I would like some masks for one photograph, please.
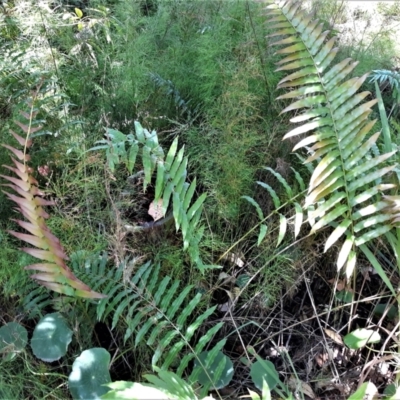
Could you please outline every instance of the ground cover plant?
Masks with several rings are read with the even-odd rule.
[[[0,398],[154,398],[197,399],[222,398],[347,399],[398,398],[398,315],[397,288],[399,279],[398,176],[398,71],[388,54],[393,51],[387,31],[374,64],[374,48],[359,41],[341,46],[340,25],[347,22],[346,2],[250,1],[149,0],[31,1],[18,0],[1,3],[0,44],[4,56],[0,63],[0,103],[2,180],[0,274]],[[18,250],[24,240],[31,247]]]

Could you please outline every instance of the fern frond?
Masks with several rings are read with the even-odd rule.
[[[348,58],[332,66],[333,61],[339,49],[335,45],[335,38],[327,39],[329,31],[323,31],[323,26],[301,10],[297,1],[277,1],[267,7],[267,14],[277,22],[268,27],[274,31],[273,36],[281,35],[284,39],[276,41],[274,45],[286,45],[276,52],[286,56],[279,64],[278,70],[294,71],[282,79],[278,85],[279,88],[293,88],[291,92],[278,97],[278,99],[296,99],[282,111],[303,110],[303,112],[290,121],[302,124],[286,134],[284,139],[302,134],[307,134],[293,149],[296,150],[312,144],[313,153],[305,162],[311,162],[317,160],[317,164],[311,177],[305,207],[313,206],[310,220],[316,220],[310,233],[315,233],[329,225],[335,227],[325,247],[325,251],[342,237],[346,239],[339,256],[338,265],[339,270],[347,262],[346,273],[350,275],[355,264],[355,248],[360,245],[389,231],[392,227],[389,219],[382,210],[382,191],[393,187],[393,185],[381,185],[380,181],[394,169],[394,165],[387,166],[387,161],[395,152],[391,152],[375,157],[370,153],[378,140],[380,133],[369,134],[375,122],[368,120],[371,108],[378,100],[362,101],[371,94],[367,92],[356,93],[366,79],[368,75],[345,80],[358,64]],[[370,195],[370,189],[374,189],[374,195]]]
[[[17,177],[5,175],[0,176],[10,183],[1,185],[12,189],[19,196],[3,191],[7,197],[17,205],[16,210],[24,216],[27,221],[14,220],[19,226],[26,230],[29,234],[9,230],[10,234],[23,241],[35,247],[22,248],[26,253],[46,262],[26,266],[25,269],[40,271],[30,276],[36,282],[56,292],[71,296],[90,298],[103,298],[104,296],[91,290],[88,286],[74,276],[66,263],[68,258],[58,238],[51,233],[45,222],[48,215],[42,206],[54,205],[53,201],[45,200],[44,195],[38,188],[38,183],[32,175],[32,170],[27,163],[31,157],[26,153],[33,143],[29,136],[43,128],[39,125],[35,125],[35,120],[37,113],[32,102],[29,106],[29,114],[21,111],[20,115],[21,121],[14,121],[26,137],[24,138],[11,130],[12,136],[16,139],[23,150],[3,144],[3,146],[12,152],[18,160],[12,157],[13,167],[5,165],[3,166],[13,172]]]
[[[265,217],[260,205],[252,198],[248,196],[243,196],[241,197],[255,207],[260,223],[260,229],[257,242],[258,247],[264,239],[268,231],[268,227],[265,222],[273,215],[279,216],[279,231],[277,241],[277,247],[281,244],[285,237],[289,221],[293,219],[294,231],[294,238],[297,238],[304,220],[304,213],[300,203],[305,193],[305,187],[304,182],[300,175],[296,170],[291,168],[295,175],[295,180],[299,183],[300,189],[300,193],[294,193],[294,191],[284,177],[278,172],[269,167],[265,167],[264,169],[270,172],[278,181],[285,192],[287,197],[286,199],[282,199],[270,185],[261,181],[257,181],[257,184],[267,191],[271,198],[274,204],[274,210],[271,215]],[[284,212],[288,207],[292,207],[292,215],[289,220]]]
[[[200,293],[193,295],[193,285],[182,286],[180,281],[174,280],[168,276],[160,278],[160,264],[153,265],[149,262],[142,264],[132,277],[125,277],[125,270],[131,270],[137,261],[133,259],[122,262],[117,268],[113,268],[99,274],[100,266],[106,263],[107,255],[100,256],[91,258],[91,267],[83,269],[74,269],[75,273],[83,276],[92,283],[93,288],[107,294],[107,298],[102,299],[96,306],[98,320],[105,320],[112,317],[112,330],[120,321],[124,321],[126,328],[124,335],[125,342],[134,335],[134,342],[135,346],[145,343],[154,349],[152,364],[166,370],[183,354],[182,363],[179,364],[178,374],[182,375],[191,360],[200,353],[222,326],[222,323],[218,323],[199,339],[194,351],[188,351],[191,340],[204,321],[214,313],[216,306],[212,307],[201,313],[195,320],[191,322],[191,317],[200,304],[202,297]],[[73,268],[78,268],[77,263],[72,263]]]
[[[143,190],[145,191],[151,182],[156,171],[154,208],[161,209],[161,217],[165,217],[172,202],[172,215],[175,221],[176,230],[182,232],[184,250],[188,251],[191,260],[200,269],[204,269],[203,263],[200,257],[199,246],[203,230],[199,223],[206,194],[202,194],[194,201],[196,189],[196,178],[189,184],[187,180],[188,170],[187,172],[188,159],[184,154],[184,146],[178,150],[178,137],[174,140],[166,156],[163,149],[159,143],[157,134],[154,130],[150,132],[135,120],[135,134],[126,135],[121,132],[111,129],[107,129],[107,140],[96,141],[96,146],[88,151],[105,149],[109,167],[113,171],[116,165],[121,161],[126,162],[129,172],[132,172],[139,150],[141,150],[143,169]]]
[[[397,71],[385,70],[373,70],[371,76],[370,82],[375,82],[375,81],[381,84],[387,82],[390,84],[391,88],[394,88],[398,90],[400,89],[400,73],[396,72]]]

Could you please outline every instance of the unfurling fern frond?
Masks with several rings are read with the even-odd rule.
[[[268,192],[272,199],[275,209],[273,213],[279,216],[279,230],[277,242],[277,247],[280,245],[286,235],[288,223],[288,219],[283,210],[284,208],[293,207],[294,213],[294,237],[296,238],[300,232],[301,227],[303,223],[304,215],[303,210],[298,199],[304,194],[305,188],[304,181],[298,172],[292,168],[295,175],[295,178],[302,192],[298,194],[294,193],[291,187],[282,175],[269,167],[263,168],[274,175],[280,183],[286,194],[287,198],[286,200],[282,201],[274,189],[267,183],[259,181],[256,183]],[[270,216],[265,216],[259,204],[252,198],[248,196],[241,196],[255,207],[260,221],[260,229],[258,237],[257,245],[260,245],[267,233],[268,227],[265,222]]]
[[[340,251],[337,264],[339,270],[346,264],[346,272],[348,276],[353,272],[356,260],[356,247],[389,231],[393,227],[389,217],[382,209],[387,205],[382,199],[382,192],[391,189],[394,185],[381,183],[381,179],[390,173],[396,166],[384,164],[395,152],[391,152],[375,157],[371,153],[372,147],[377,143],[380,133],[369,134],[375,122],[368,119],[372,107],[377,101],[373,100],[363,103],[369,92],[356,93],[368,76],[366,75],[345,80],[357,65],[348,58],[335,65],[331,65],[338,51],[335,47],[335,38],[327,39],[329,31],[323,31],[323,25],[301,10],[299,2],[290,0],[268,5],[266,9],[271,23],[268,29],[275,30],[271,36],[281,36],[272,45],[285,45],[276,53],[286,55],[279,63],[278,71],[294,71],[282,79],[278,85],[279,88],[292,88],[293,90],[278,97],[278,99],[294,99],[296,100],[282,111],[305,110],[290,121],[302,124],[286,134],[284,139],[303,134],[307,135],[295,146],[294,150],[310,145],[313,153],[305,162],[318,161],[311,177],[305,207],[313,207],[309,220],[315,220],[310,233],[315,233],[328,226],[334,226],[333,230],[325,245],[326,251],[341,238],[346,237]]]
[[[54,205],[53,201],[45,200],[42,193],[38,188],[38,183],[32,175],[32,170],[27,163],[31,157],[26,152],[32,146],[31,134],[40,131],[42,127],[34,124],[37,113],[33,103],[29,105],[29,113],[21,111],[20,116],[20,121],[14,121],[25,135],[25,139],[12,130],[11,133],[21,146],[23,150],[4,144],[2,145],[14,154],[19,161],[11,157],[14,167],[4,165],[4,167],[13,172],[17,177],[2,175],[0,176],[10,183],[1,185],[12,189],[17,195],[4,192],[10,200],[17,204],[16,210],[24,216],[27,221],[15,220],[18,225],[30,233],[28,234],[12,231],[8,231],[12,235],[37,248],[22,248],[25,252],[45,262],[26,266],[25,269],[40,271],[31,276],[36,282],[56,292],[71,296],[90,298],[101,298],[105,296],[93,291],[75,276],[66,264],[68,258],[58,238],[51,233],[45,222],[48,215],[42,206]]]
[[[199,292],[193,296],[193,284],[182,287],[180,281],[174,280],[168,276],[160,278],[160,264],[152,265],[148,262],[141,266],[132,277],[127,276],[129,272],[135,265],[135,260],[127,260],[121,263],[118,268],[106,269],[107,255],[91,260],[90,265],[80,269],[77,264],[72,264],[76,274],[80,274],[93,283],[93,288],[107,294],[107,298],[101,300],[97,305],[97,316],[100,321],[112,317],[112,330],[122,319],[127,327],[123,338],[125,342],[134,335],[136,346],[144,342],[154,350],[152,364],[166,370],[183,354],[180,360],[177,374],[181,376],[191,360],[203,350],[223,324],[218,323],[199,339],[196,346],[188,351],[190,342],[198,329],[206,319],[212,315],[215,310],[216,306],[210,308],[203,312],[193,321],[191,317],[201,301],[202,296]]]

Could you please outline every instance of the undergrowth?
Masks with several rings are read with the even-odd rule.
[[[220,320],[229,319],[234,333],[227,328],[210,340],[209,349],[228,331],[235,345],[230,350],[233,355],[244,339],[252,344],[263,329],[246,323],[251,320],[266,324],[267,314],[285,302],[299,302],[296,293],[308,271],[321,263],[321,281],[335,273],[331,253],[321,260],[316,254],[326,237],[312,245],[305,239],[282,254],[278,253],[293,242],[295,210],[285,206],[282,211],[288,218],[287,232],[280,241],[280,215],[271,216],[271,231],[256,245],[260,235],[258,210],[241,196],[252,197],[265,217],[274,212],[274,205],[269,192],[255,182],[263,182],[273,187],[283,202],[289,198],[278,180],[262,168],[270,167],[286,179],[297,195],[303,191],[290,168],[309,177],[307,167],[291,151],[297,140],[282,143],[281,138],[288,131],[289,117],[279,115],[286,101],[276,102],[276,87],[283,74],[275,70],[279,57],[269,45],[268,30],[258,4],[250,1],[154,0],[29,1],[15,0],[0,4],[0,134],[5,144],[13,145],[8,132],[20,111],[22,101],[41,83],[43,88],[38,102],[37,119],[46,129],[35,139],[32,155],[33,174],[47,197],[56,200],[47,223],[73,260],[81,250],[85,260],[100,251],[108,252],[108,262],[104,272],[117,277],[119,291],[132,296],[132,288],[122,284],[116,270],[128,256],[159,267],[160,280],[169,277],[184,287],[193,284],[191,295],[201,298],[185,327],[213,306],[213,312],[189,341],[191,346]],[[0,198],[0,293],[1,323],[20,318],[30,330],[38,318],[50,311],[59,310],[70,318],[77,339],[61,369],[63,375],[79,352],[94,345],[105,347],[116,356],[111,368],[113,379],[140,380],[142,374],[150,371],[155,346],[135,342],[135,335],[126,335],[129,320],[122,311],[112,320],[117,304],[98,318],[95,304],[89,305],[35,289],[23,267],[33,263],[33,259],[19,250],[17,241],[6,232],[14,228],[8,218],[19,218],[2,192]],[[107,128],[117,129],[126,135],[134,132],[134,121],[139,121],[144,128],[156,131],[162,147],[167,150],[177,137],[188,158],[187,182],[198,181],[194,198],[207,193],[201,220],[205,229],[198,248],[204,264],[214,268],[200,274],[182,247],[182,237],[171,224],[164,229],[133,233],[123,228],[149,218],[148,208],[155,191],[156,172],[146,192],[140,181],[127,199],[125,194],[130,178],[144,168],[139,157],[130,175],[122,164],[111,171],[102,152],[87,151],[99,140],[107,140]],[[11,369],[0,363],[0,398],[66,398],[68,394],[57,366],[48,367],[27,353]],[[352,57],[360,61],[352,76],[360,76],[371,70],[394,70],[393,55],[396,50],[389,32],[384,26],[377,34],[369,35],[368,21],[364,30],[341,46],[337,61]],[[311,4],[327,29],[334,28],[333,34],[344,35],[340,27],[348,22],[345,3],[319,0]],[[390,91],[383,95],[387,109],[394,107]],[[7,152],[0,148],[0,165],[9,163]],[[390,17],[396,10],[397,4],[383,10]],[[374,83],[365,81],[365,90],[375,91]],[[399,132],[398,120],[393,117],[389,123]],[[237,394],[244,394],[242,383],[237,383]],[[375,107],[371,117],[379,119],[379,111]],[[93,284],[99,279],[86,271]],[[76,273],[86,276],[81,264]],[[282,332],[281,340],[291,340]],[[134,277],[139,267],[130,271]],[[234,366],[241,364],[238,356]]]

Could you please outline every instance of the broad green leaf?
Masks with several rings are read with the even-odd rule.
[[[357,350],[365,346],[369,343],[376,343],[380,342],[381,338],[380,334],[376,331],[370,329],[360,328],[355,330],[344,336],[343,340],[347,347]]]
[[[174,400],[178,398],[174,397],[171,397],[171,394],[166,393],[158,388],[150,386],[149,384],[144,384],[135,382],[115,381],[117,382],[108,383],[107,385],[111,390],[105,394],[100,397],[103,400],[155,400],[153,399],[162,400]]]
[[[84,400],[91,399],[96,400],[109,391],[109,388],[103,385],[110,383],[111,379],[109,371],[110,353],[103,348],[94,348],[83,351],[79,357],[74,360],[72,367],[72,371],[69,376],[68,381],[69,389],[74,400]]]
[[[273,363],[269,361],[265,360],[258,360],[251,366],[250,375],[255,386],[261,391],[263,387],[263,380],[267,383],[268,387],[270,390],[274,389],[277,385],[279,381],[279,376]]]
[[[52,362],[58,360],[67,353],[68,347],[72,340],[72,330],[67,325],[64,319],[60,313],[56,312],[56,313],[47,314],[39,321],[34,330],[31,342],[31,347],[35,356],[46,362]]]
[[[364,382],[357,390],[357,391],[350,396],[347,400],[353,400],[370,399],[372,400],[378,392],[378,391],[375,385],[371,382]]]
[[[389,384],[385,389],[383,393],[384,395],[383,400],[396,400],[400,399],[400,387],[396,387],[396,385],[394,384]]]
[[[285,216],[281,214],[279,214],[280,222],[279,233],[276,247],[278,247],[281,243],[283,240],[286,233],[287,225],[287,220]]]
[[[19,353],[23,351],[27,344],[28,340],[28,334],[26,329],[21,325],[15,322],[9,322],[0,328],[0,354],[5,361],[11,361]]]

